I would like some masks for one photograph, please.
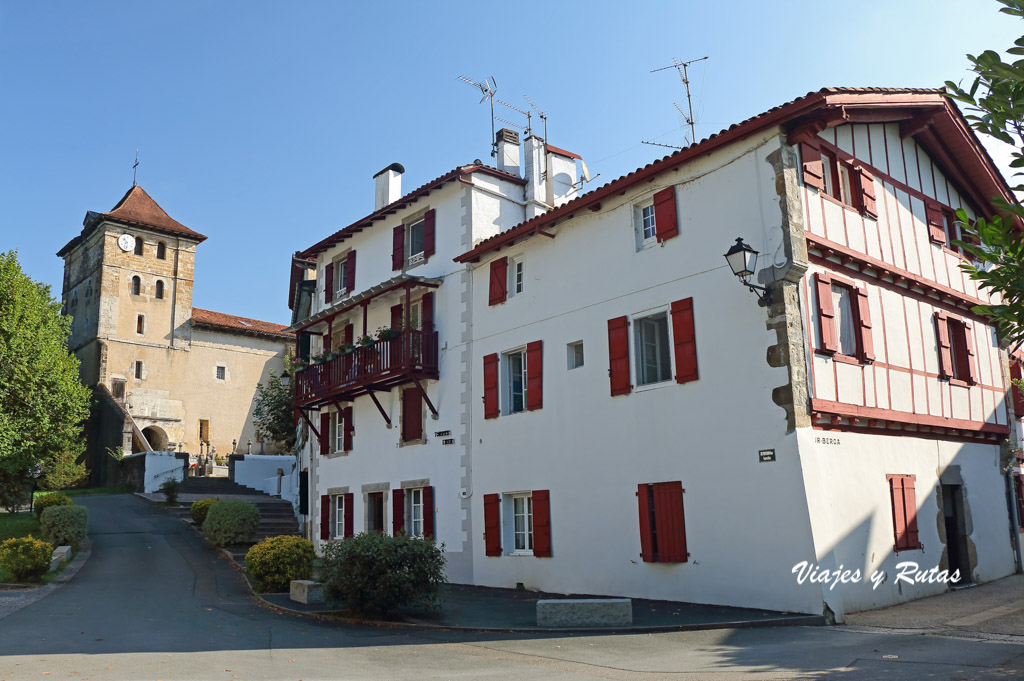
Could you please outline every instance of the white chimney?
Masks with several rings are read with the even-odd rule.
[[[498,169],[514,175],[519,176],[520,172],[520,141],[518,132],[506,128],[502,128],[497,132],[495,141],[497,148],[497,165]]]
[[[374,175],[375,183],[374,212],[398,200],[402,196],[401,187],[401,176],[404,172],[404,167],[398,163],[393,163]]]
[[[551,206],[547,201],[547,181],[545,143],[543,139],[531,135],[524,140],[524,178],[527,182],[525,190],[526,206],[526,219],[530,219],[550,210]]]

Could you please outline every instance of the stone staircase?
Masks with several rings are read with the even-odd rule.
[[[268,537],[283,535],[298,535],[298,523],[291,503],[258,490],[240,485],[222,477],[186,477],[178,493],[200,495],[229,499],[233,497],[239,497],[256,504],[261,516],[259,527],[253,538],[253,543]],[[190,517],[189,508],[186,506],[178,512],[183,517]]]

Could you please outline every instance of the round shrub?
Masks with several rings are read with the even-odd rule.
[[[260,519],[260,515],[257,506],[250,502],[239,500],[222,500],[221,502],[211,505],[203,524],[203,529],[210,541],[219,546],[226,546],[247,541],[256,532]]]
[[[216,498],[207,498],[193,502],[190,508],[190,514],[195,523],[202,526],[207,516],[209,510],[212,505],[218,503],[220,500]]]
[[[62,494],[52,493],[36,498],[33,505],[34,511],[39,520],[43,512],[47,508],[58,506],[66,506],[73,505],[73,501],[67,496]]]
[[[323,549],[323,556],[314,563],[323,584],[327,598],[358,612],[387,615],[404,606],[415,608],[431,609],[439,607],[441,586],[446,582],[444,547],[435,543],[433,539],[408,537],[403,534],[390,536],[370,531],[339,542],[329,542]]]
[[[51,544],[29,536],[9,539],[0,544],[0,566],[12,574],[15,580],[35,579],[48,572],[54,548]]]
[[[40,519],[40,531],[46,539],[56,546],[61,546],[65,545],[75,547],[86,536],[88,527],[88,510],[82,506],[73,505],[51,507],[45,510]]]
[[[309,579],[312,574],[312,565],[315,558],[315,551],[311,542],[298,536],[282,535],[265,539],[250,548],[245,557],[246,569],[254,579],[257,590],[263,592],[276,592],[287,591],[292,580]]]

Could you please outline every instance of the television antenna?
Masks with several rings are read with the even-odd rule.
[[[660,143],[641,140],[641,143],[644,144],[668,148],[676,150],[682,150],[684,147],[677,146]]]
[[[546,143],[548,138],[547,127],[547,121],[548,119],[546,114],[540,110],[534,102],[527,95],[523,95],[524,99],[530,104],[532,108],[536,111],[542,122],[544,127],[544,139]]]
[[[685,87],[689,114],[684,114],[680,106],[675,104],[676,108],[690,126],[692,142],[696,142],[695,123],[693,116],[690,83],[688,76],[688,66],[701,61],[707,60],[710,57],[706,56],[701,58],[685,61],[681,61],[677,58],[673,58],[673,65],[662,67],[649,71],[653,73],[669,69],[676,69],[681,81]]]
[[[496,93],[496,79],[492,76],[486,79],[482,82],[476,82],[460,75],[458,79],[479,89],[483,95],[479,103],[490,101],[491,123],[491,134],[492,146],[491,157],[497,157],[497,143],[495,139],[495,135],[494,122],[495,118],[494,109],[494,96]]]
[[[532,134],[531,125],[531,115],[529,111],[523,110],[504,101],[499,99],[494,99],[500,104],[526,117],[526,125],[525,127],[521,125],[504,119],[500,117],[496,119],[524,131],[525,135],[528,136]]]

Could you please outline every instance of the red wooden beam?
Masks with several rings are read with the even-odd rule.
[[[368,392],[369,395],[381,414],[385,421],[389,430],[392,426],[391,420],[386,412],[383,408],[376,396],[375,392],[371,388]]]
[[[417,387],[420,391],[428,407],[436,419],[438,417],[438,413],[436,409],[430,400],[425,390],[422,386],[420,382],[419,378],[413,378],[414,382]]]
[[[300,408],[297,410],[302,416],[316,437],[319,442],[320,437],[320,433],[308,416],[304,410]]]

